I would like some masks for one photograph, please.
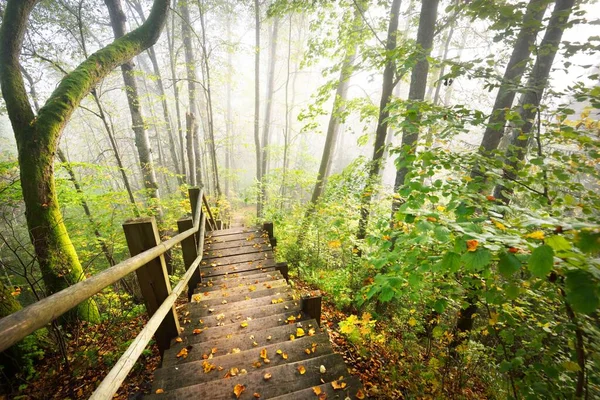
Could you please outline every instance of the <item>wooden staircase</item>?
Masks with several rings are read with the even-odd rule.
[[[205,237],[203,259],[200,270],[202,281],[195,290],[190,301],[178,313],[183,330],[178,338],[172,341],[170,349],[165,351],[161,368],[156,371],[151,398],[162,399],[321,399],[364,399],[365,395],[359,380],[349,374],[342,356],[333,353],[328,334],[319,326],[321,297],[299,297],[287,283],[287,265],[275,263],[273,251],[276,241],[273,236],[272,224],[265,224],[262,230],[239,227],[210,232]]]

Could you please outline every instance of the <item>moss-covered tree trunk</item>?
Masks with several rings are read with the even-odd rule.
[[[0,366],[2,366],[0,374],[7,378],[11,378],[20,371],[23,364],[23,358],[24,352],[21,348],[23,342],[19,342],[6,350],[0,353]],[[18,311],[22,308],[21,305],[12,294],[14,288],[6,287],[0,279],[0,318],[3,318]]]
[[[145,24],[90,56],[73,71],[65,76],[36,116],[29,102],[19,64],[19,58],[29,16],[37,0],[8,0],[0,32],[0,81],[2,92],[17,144],[23,197],[25,202],[27,223],[31,239],[48,293],[57,292],[85,278],[82,267],[68,233],[59,207],[54,178],[54,159],[62,132],[71,115],[91,89],[112,70],[155,43],[163,27],[168,11],[169,0],[155,0],[150,16]],[[98,310],[92,299],[77,305],[77,316],[85,320],[94,321],[98,319]]]

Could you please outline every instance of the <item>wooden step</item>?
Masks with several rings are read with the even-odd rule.
[[[236,301],[229,299],[227,304],[222,304],[220,303],[204,307],[204,303],[201,307],[193,306],[191,303],[182,308],[181,312],[189,311],[189,318],[193,320],[205,317],[215,313],[220,313],[229,310],[234,307],[236,311],[241,311],[248,308],[259,307],[266,305],[273,304],[274,301],[278,302],[282,302],[294,300],[299,300],[299,296],[295,296],[290,287],[285,287],[280,290],[267,296],[263,296],[255,298],[243,299]],[[212,312],[208,310],[213,310]]]
[[[249,372],[260,369],[264,369],[288,363],[296,362],[333,353],[328,336],[325,332],[310,336],[306,335],[293,341],[289,340],[234,353],[217,356],[213,355],[211,359],[203,360],[187,363],[183,366],[173,366],[157,370],[154,375],[153,392],[158,389],[170,390],[223,378],[232,368],[245,369]],[[215,369],[205,372],[205,368],[210,365],[214,365]],[[268,365],[261,356],[261,352],[267,355]],[[278,350],[283,354],[278,354]]]
[[[254,275],[276,271],[274,262],[270,262],[270,266],[266,267],[262,267],[258,269],[254,268],[249,270],[228,272],[224,274],[210,275],[202,275],[203,280],[211,280],[214,282],[223,279],[229,279],[242,277],[248,275]]]
[[[207,237],[217,237],[242,234],[261,233],[261,235],[263,231],[257,228],[243,227],[236,227],[234,228],[224,229],[220,230],[208,231],[206,234]]]
[[[257,286],[255,291],[246,291],[245,293],[237,294],[233,294],[226,297],[218,297],[206,298],[211,297],[200,294],[196,294],[192,296],[192,303],[196,303],[205,308],[211,308],[216,305],[223,304],[223,299],[228,303],[266,296],[270,296],[279,293],[286,292],[287,284],[276,287],[269,288],[262,286]]]
[[[170,349],[166,350],[162,362],[164,367],[184,364],[202,359],[209,356],[214,348],[218,350],[213,356],[223,355],[229,353],[234,349],[247,350],[260,346],[264,346],[289,340],[291,335],[295,335],[298,327],[306,328],[310,327],[314,327],[319,334],[320,329],[314,319],[310,319],[299,323],[273,327],[256,332],[245,332],[229,337],[225,337],[210,341],[203,341],[193,344],[183,342],[173,344]],[[177,358],[176,356],[182,349],[189,346],[193,346],[189,349],[187,358],[181,357]]]
[[[257,272],[264,272],[265,269],[275,267],[277,262],[272,258],[263,259],[248,262],[229,264],[228,265],[204,266],[200,268],[200,272],[201,276],[206,278],[210,277],[233,274],[250,271]]]
[[[344,376],[344,379],[338,381],[334,381],[290,393],[272,398],[272,400],[318,400],[319,398],[316,394],[318,387],[318,392],[326,394],[326,400],[333,400],[358,399],[357,394],[360,389],[364,396],[361,398],[366,398],[366,394],[359,379],[351,375],[349,376]],[[337,388],[339,389],[334,389],[333,383]],[[343,389],[339,387],[344,386]]]
[[[261,306],[239,310],[235,307],[230,307],[222,312],[213,312],[206,316],[200,319],[192,319],[187,316],[183,317],[190,319],[192,327],[203,329],[211,327],[222,326],[233,324],[238,324],[242,321],[247,320],[247,318],[256,319],[263,317],[290,312],[297,312],[301,311],[300,301],[291,300],[286,302]]]
[[[257,244],[251,245],[237,247],[233,247],[222,249],[209,250],[205,250],[203,256],[203,260],[208,262],[212,262],[212,260],[237,255],[251,254],[260,253],[264,253],[271,250],[270,246]]]
[[[273,273],[261,273],[256,275],[252,278],[234,278],[227,280],[216,282],[212,281],[210,278],[198,284],[196,291],[199,292],[226,290],[230,288],[255,286],[267,282],[284,279],[280,273],[277,271]]]
[[[341,376],[349,376],[343,358],[337,354],[330,354],[314,358],[253,371],[228,378],[212,381],[167,391],[162,394],[148,396],[152,399],[197,399],[228,400],[234,398],[234,386],[243,385],[245,389],[238,399],[246,400],[255,399],[254,393],[258,393],[262,399],[266,399],[287,394],[292,392],[319,385],[323,382],[330,382],[337,379]],[[326,369],[325,374],[318,371],[322,365]],[[272,375],[269,380],[264,379],[265,373]],[[304,369],[305,373],[301,374],[298,368]]]
[[[201,267],[207,268],[208,267],[213,267],[225,266],[234,264],[238,264],[251,262],[259,260],[265,260],[274,258],[272,251],[268,250],[270,251],[255,252],[247,254],[232,255],[230,256],[225,254],[221,257],[206,259],[201,262]]]
[[[271,247],[268,238],[261,237],[257,237],[249,240],[248,238],[239,240],[225,241],[221,242],[210,239],[205,240],[205,245],[204,249],[212,251],[217,250],[223,249],[243,247],[257,245],[257,244],[266,249]]]
[[[198,284],[198,288],[205,287],[211,287],[219,286],[223,284],[227,284],[229,286],[235,286],[241,283],[246,283],[256,281],[271,279],[275,277],[281,279],[281,273],[276,270],[274,271],[264,272],[260,271],[252,274],[247,274],[239,276],[229,275],[222,275],[217,277],[213,277],[205,278],[204,281]]]
[[[292,317],[295,321],[304,321],[311,318],[300,311],[293,310],[278,314],[271,315],[254,319],[239,320],[234,324],[230,324],[222,326],[209,327],[202,330],[202,334],[192,335],[193,329],[197,328],[196,324],[189,323],[190,327],[184,331],[186,336],[182,337],[185,344],[190,345],[202,341],[215,340],[221,337],[225,337],[240,334],[251,331],[255,333],[259,331],[274,327],[286,325]]]
[[[246,294],[261,290],[286,286],[288,282],[284,279],[280,279],[274,280],[260,282],[256,284],[251,283],[250,285],[235,286],[231,287],[228,284],[224,289],[220,284],[216,289],[218,290],[210,290],[214,288],[196,288],[192,297],[194,302],[200,303],[206,300],[210,300],[218,298],[227,300],[227,297],[234,296],[241,294]]]

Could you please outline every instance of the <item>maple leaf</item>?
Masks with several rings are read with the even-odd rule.
[[[306,373],[306,370],[304,366],[301,365],[297,367],[298,372],[302,375]]]
[[[320,387],[317,386],[312,388],[315,395],[319,396],[322,392]]]
[[[336,381],[331,382],[331,384],[334,390],[339,390],[344,389],[347,385],[346,383],[340,380],[336,380]]]
[[[246,389],[245,385],[240,384],[236,384],[233,391],[235,395],[238,399],[245,390]]]
[[[479,243],[478,241],[473,239],[474,240],[467,240],[466,245],[467,245],[467,249],[469,252],[473,252],[476,251],[477,247],[478,247]]]
[[[305,334],[304,330],[301,328],[297,328],[296,333],[296,337],[303,337]]]

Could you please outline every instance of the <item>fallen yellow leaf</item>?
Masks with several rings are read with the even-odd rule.
[[[296,333],[296,337],[303,337],[305,334],[304,330],[301,328],[297,328]]]
[[[301,365],[297,367],[298,372],[302,375],[306,373],[306,370],[304,366]]]
[[[263,375],[263,379],[266,380],[266,381],[271,379],[272,378],[272,374],[270,373],[266,373]]]
[[[183,348],[177,353],[176,357],[179,358],[184,357],[182,358],[187,358],[188,354],[188,350],[187,348]]]
[[[321,388],[317,386],[312,388],[315,395],[317,395],[317,396],[321,394]]]
[[[237,398],[239,399],[240,395],[244,392],[246,388],[245,386],[240,384],[236,384],[233,391]]]
[[[260,356],[262,359],[266,359],[267,357],[267,350],[268,349],[264,348],[260,351]]]
[[[164,393],[164,390],[162,389],[158,389],[154,392],[157,394],[161,394]]]

